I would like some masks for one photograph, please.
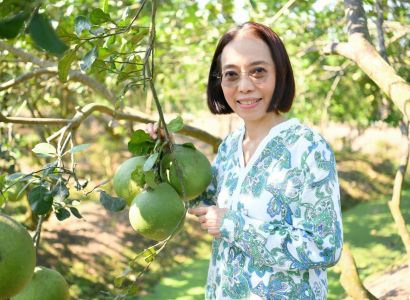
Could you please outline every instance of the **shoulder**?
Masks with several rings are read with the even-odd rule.
[[[309,126],[301,123],[300,121],[296,120],[287,129],[282,132],[281,136],[284,142],[291,145],[292,152],[298,152],[302,154],[308,155],[319,150],[325,152],[334,153],[330,145],[322,135],[317,131]]]
[[[230,133],[224,138],[219,146],[218,150],[218,154],[222,154],[228,152],[234,151],[238,146],[239,140],[242,135],[243,128],[241,127],[236,130]]]

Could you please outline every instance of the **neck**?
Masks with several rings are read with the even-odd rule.
[[[273,127],[286,120],[286,118],[276,113],[272,112],[272,113],[267,115],[263,120],[251,121],[245,121],[245,135],[244,139],[252,141],[259,141],[265,137]]]

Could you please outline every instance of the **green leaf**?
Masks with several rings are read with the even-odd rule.
[[[255,0],[249,0],[250,3],[252,8],[253,8],[254,11],[257,11],[257,4]]]
[[[90,33],[94,35],[94,36],[103,35],[101,34],[105,33],[105,29],[100,27],[96,28],[94,28],[90,29]]]
[[[151,137],[145,131],[141,130],[137,130],[132,134],[130,142],[128,144],[128,150],[135,155],[139,156],[144,155],[148,153],[153,149],[155,144]]]
[[[69,207],[69,209],[74,216],[79,219],[80,219],[84,218],[82,216],[76,207]]]
[[[142,169],[143,168],[137,167],[131,174],[131,179],[136,182],[138,186],[143,187],[145,184],[145,175]]]
[[[114,285],[116,288],[120,288],[123,284],[124,280],[126,279],[125,276],[119,276],[121,277],[116,277],[114,280]]]
[[[53,201],[56,202],[64,202],[65,199],[69,197],[69,191],[65,184],[61,181],[59,181],[53,188],[51,192],[53,197]]]
[[[179,131],[184,127],[183,120],[181,116],[178,116],[178,117],[170,121],[167,125],[168,130],[171,132],[175,132]]]
[[[77,16],[75,19],[75,31],[77,36],[80,37],[82,32],[85,30],[90,30],[91,28],[91,24],[87,17],[83,16]]]
[[[138,293],[140,289],[138,285],[134,283],[132,284],[130,284],[127,288],[126,292],[128,296],[134,296],[138,294],[136,293]]]
[[[36,145],[35,146],[32,150],[37,156],[42,157],[53,157],[57,156],[57,152],[54,146],[48,143],[40,143]]]
[[[109,37],[108,38],[103,45],[103,47],[107,47],[112,45],[114,44],[116,40],[116,36],[114,35]]]
[[[136,33],[131,36],[131,40],[132,44],[136,45],[137,44],[145,37],[148,36],[149,32],[149,30],[147,29],[139,29]]]
[[[80,66],[83,71],[85,71],[90,68],[98,56],[98,51],[96,46],[94,46],[85,56],[83,60],[83,62]]]
[[[100,47],[98,50],[98,57],[102,60],[103,60],[112,54],[113,54],[114,51],[112,49],[104,47]]]
[[[72,49],[72,50],[67,51],[65,55],[59,60],[58,65],[58,75],[61,82],[66,82],[71,66],[73,62],[76,58],[76,51]]]
[[[105,13],[107,13],[109,8],[108,1],[109,0],[103,0],[103,6],[102,4],[103,8],[102,8]]]
[[[71,214],[70,213],[66,208],[61,208],[56,211],[56,216],[59,221],[62,221],[70,217]]]
[[[54,172],[55,168],[57,165],[57,161],[56,161],[46,164],[42,173],[44,177],[45,176],[46,177]]]
[[[12,174],[11,174],[7,176],[6,180],[11,183],[21,180],[25,175],[23,173],[17,172]]]
[[[68,48],[61,40],[57,35],[46,16],[41,14],[35,13],[28,27],[30,35],[34,42],[39,48],[43,49],[48,52],[57,56],[61,56]]]
[[[145,172],[145,179],[146,183],[149,187],[154,188],[158,185],[156,181],[156,175],[154,171],[150,170],[151,171]]]
[[[24,21],[28,18],[29,14],[23,12],[6,19],[0,20],[0,36],[1,38],[12,39],[16,37],[19,33],[24,24]]]
[[[154,147],[154,143],[152,142],[146,142],[135,144],[131,142],[129,142],[128,145],[128,150],[133,154],[137,156],[142,156],[147,154],[151,152],[151,151]]]
[[[151,170],[155,164],[159,156],[159,153],[155,153],[151,155],[150,156],[145,162],[143,167],[143,171],[146,172]]]
[[[152,141],[152,139],[148,133],[147,133],[143,130],[139,129],[134,132],[133,133],[131,137],[131,141],[134,143],[139,143],[147,141]]]
[[[53,198],[50,192],[43,186],[36,186],[29,192],[28,197],[29,202],[30,206],[34,213],[38,215],[42,215],[46,214],[51,210],[53,202]]]
[[[79,144],[81,145],[77,145],[73,147],[70,151],[72,153],[77,153],[84,150],[88,148],[91,144]]]
[[[5,173],[4,173],[0,175],[0,191],[5,187],[6,183],[6,178],[7,174]]]
[[[113,197],[108,194],[104,191],[101,191],[100,194],[100,201],[104,208],[109,211],[113,212],[117,212],[122,210],[126,207],[126,203],[124,199],[117,197]]]
[[[109,14],[105,13],[102,9],[98,8],[95,9],[94,8],[90,15],[90,20],[92,24],[97,25],[103,24],[103,23],[111,21]]]
[[[117,79],[117,83],[120,83],[124,81],[125,80],[131,76],[128,73],[124,72],[120,72],[118,75]]]

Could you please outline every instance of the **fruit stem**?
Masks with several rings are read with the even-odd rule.
[[[40,215],[39,219],[35,233],[33,237],[34,245],[35,243],[36,252],[36,256],[37,256],[39,248],[41,234],[42,224],[44,220],[45,215]]]
[[[149,82],[152,93],[159,115],[160,120],[159,127],[163,127],[165,131],[165,135],[168,142],[169,142],[170,148],[172,148],[172,142],[165,120],[163,113],[154,84],[150,66],[148,59],[145,59],[145,69],[148,79],[149,77]],[[156,31],[155,28],[155,19],[158,2],[157,0],[153,0],[152,3],[151,24],[150,29],[149,43],[150,47],[148,51],[152,54],[154,48]],[[153,54],[152,57],[153,60]]]
[[[171,152],[173,151],[174,145],[173,141],[170,136],[165,120],[163,112],[158,97],[154,84],[150,66],[147,59],[145,62],[145,70],[149,79],[149,82],[152,93],[158,112],[160,120],[159,125],[159,133],[162,126],[165,132],[165,136],[168,143],[168,147]],[[155,41],[155,33],[156,35],[155,26],[155,18],[158,4],[158,0],[153,0],[152,4],[151,23],[149,41],[150,47],[151,52],[153,52]],[[171,158],[176,167],[177,176],[180,183],[181,183],[182,191],[183,195],[186,195],[186,191],[185,187],[183,183],[183,178],[181,169],[178,164],[176,160],[171,155]]]

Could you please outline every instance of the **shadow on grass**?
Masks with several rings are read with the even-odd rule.
[[[70,286],[71,296],[75,299],[92,300],[97,299],[104,299],[102,292],[121,292],[113,287],[114,279],[122,274],[128,264],[138,253],[155,244],[155,242],[143,238],[134,232],[129,224],[127,210],[117,213],[110,213],[104,210],[100,204],[92,203],[85,203],[79,210],[84,217],[83,221],[71,218],[61,222],[51,219],[45,223],[38,260],[39,264],[56,269],[65,277]],[[135,284],[138,288],[138,295],[144,295],[152,291],[161,278],[174,267],[178,266],[180,262],[192,257],[197,257],[196,245],[204,239],[197,231],[188,233],[185,229],[173,239],[157,257],[146,273],[135,282],[130,279],[124,280],[126,284]],[[146,265],[144,261],[138,261],[138,270],[135,274],[143,270]],[[192,220],[187,220],[184,227],[189,230],[192,226]],[[137,295],[126,299],[138,299]]]
[[[206,281],[208,265],[209,265],[209,259],[199,259],[192,263],[176,268],[169,274],[162,278],[161,284],[157,286],[153,293],[143,298],[144,300],[167,299],[189,300],[204,299],[204,288]]]

